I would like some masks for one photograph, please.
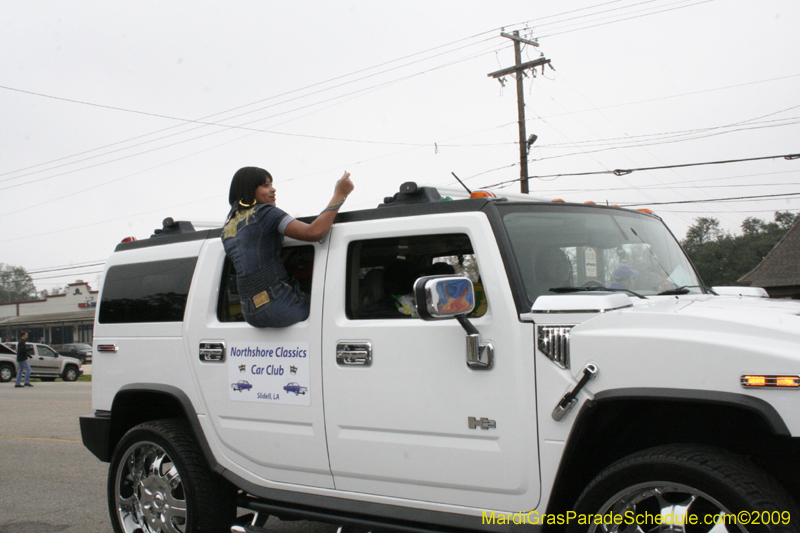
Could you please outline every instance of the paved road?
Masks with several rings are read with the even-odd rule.
[[[0,384],[0,533],[108,533],[112,531],[107,509],[106,496],[107,465],[96,459],[81,443],[78,416],[91,413],[91,382],[35,382],[32,388],[15,389],[13,382]],[[309,522],[280,522],[271,517],[268,526],[272,531],[287,533],[336,533],[336,526]]]
[[[111,528],[106,505],[105,492],[106,464],[100,462],[81,444],[78,420],[79,415],[91,413],[91,382],[62,382],[34,383],[34,387],[18,389],[11,382],[0,384],[0,502],[0,533],[49,533],[62,532],[109,533]]]

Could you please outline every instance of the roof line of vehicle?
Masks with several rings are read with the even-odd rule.
[[[480,211],[489,205],[520,206],[533,206],[531,205],[611,209],[631,213],[644,214],[658,218],[656,214],[628,209],[619,206],[590,203],[577,203],[558,201],[548,201],[540,199],[527,199],[514,197],[513,199],[503,198],[480,198],[449,200],[443,200],[432,202],[406,203],[397,205],[383,204],[377,207],[344,212],[337,215],[335,222],[341,224],[373,220],[400,218],[439,214]],[[221,237],[222,227],[204,230],[159,235],[154,234],[152,238],[118,243],[115,252],[191,241],[217,238]],[[317,217],[309,216],[307,217],[298,217],[298,220],[309,223]]]

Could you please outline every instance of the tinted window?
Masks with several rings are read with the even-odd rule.
[[[503,220],[529,301],[533,302],[538,296],[572,288],[621,290],[643,295],[653,295],[663,291],[684,287],[690,292],[701,293],[703,289],[696,273],[673,236],[660,219],[629,211],[596,207],[558,206],[500,206]]]
[[[350,244],[348,251],[347,316],[352,319],[396,319],[413,318],[417,316],[413,294],[413,284],[418,277],[431,275],[453,275],[470,277],[475,286],[476,308],[469,316],[482,316],[486,311],[487,305],[474,252],[468,236],[463,234],[444,234],[355,241]]]
[[[108,269],[99,311],[99,323],[179,322],[183,320],[187,297],[196,263],[196,257],[115,266]]]

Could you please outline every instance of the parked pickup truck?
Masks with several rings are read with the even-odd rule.
[[[224,531],[263,533],[266,517],[303,518],[376,531],[581,531],[800,531],[800,302],[754,297],[764,292],[707,288],[664,222],[655,214],[616,207],[475,194],[469,198],[408,182],[376,208],[341,213],[323,243],[284,242],[283,261],[311,298],[309,319],[289,327],[258,329],[244,323],[234,268],[223,252],[220,229],[195,231],[190,222],[169,220],[149,239],[120,243],[107,261],[94,330],[93,413],[80,418],[83,442],[100,460],[109,462],[108,501],[116,533]],[[246,395],[230,386],[241,379],[253,385]]]
[[[83,373],[82,365],[79,359],[60,355],[48,345],[37,343],[27,343],[29,353],[32,357],[29,361],[31,368],[31,377],[39,378],[43,381],[53,381],[60,376],[65,381],[76,381]],[[0,382],[7,382],[14,378],[18,370],[18,364],[16,360],[16,342],[11,342],[0,345]]]

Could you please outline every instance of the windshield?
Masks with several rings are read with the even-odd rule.
[[[502,217],[528,298],[532,303],[539,295],[580,290],[618,290],[645,297],[662,293],[673,294],[704,293],[701,282],[673,236],[659,219],[637,213],[614,209],[558,205],[516,205],[500,207]]]

